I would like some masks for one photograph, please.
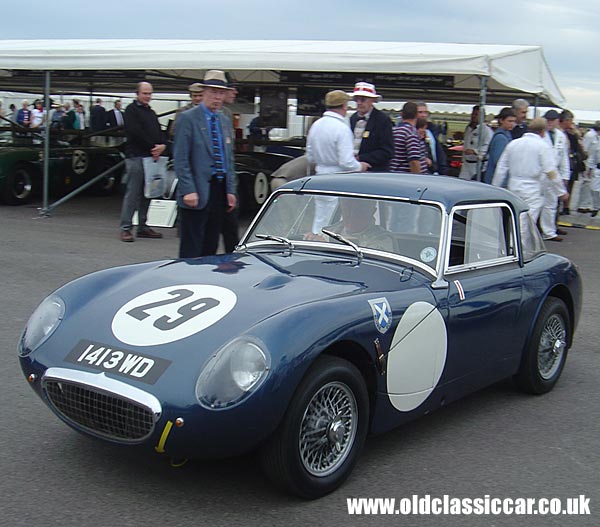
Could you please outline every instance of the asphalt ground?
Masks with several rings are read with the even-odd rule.
[[[571,258],[580,267],[585,287],[583,313],[563,376],[553,392],[539,397],[522,394],[508,381],[501,382],[408,425],[381,436],[369,439],[354,473],[340,490],[313,503],[290,497],[269,486],[252,456],[222,461],[189,462],[184,468],[172,468],[164,457],[150,457],[80,435],[59,421],[31,390],[21,372],[16,353],[17,338],[32,311],[45,296],[64,283],[90,272],[112,266],[176,256],[179,242],[174,229],[161,229],[163,240],[139,240],[125,245],[117,239],[120,199],[83,196],[58,208],[50,218],[40,218],[35,205],[17,208],[0,206],[0,271],[2,278],[0,345],[4,358],[0,373],[0,526],[81,526],[85,527],[156,526],[239,526],[330,524],[336,525],[471,526],[600,526],[600,426],[599,277],[600,231],[570,228],[564,242],[549,244],[549,249]],[[584,495],[590,500],[591,516],[438,515],[430,516],[349,516],[345,499],[354,497],[398,499],[427,494],[435,497],[474,498],[566,498]]]

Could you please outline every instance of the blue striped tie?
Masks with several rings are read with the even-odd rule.
[[[223,164],[223,160],[217,127],[217,115],[211,115],[211,135],[213,151],[214,168],[216,177],[218,180],[222,180],[224,176]]]

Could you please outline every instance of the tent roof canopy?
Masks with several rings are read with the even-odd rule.
[[[563,107],[565,100],[546,63],[541,46],[485,45],[446,43],[276,40],[76,40],[0,40],[0,90],[28,91],[44,86],[41,71],[52,71],[52,91],[76,92],[131,91],[133,83],[144,79],[153,83],[155,91],[172,92],[185,91],[188,83],[201,79],[207,69],[224,69],[242,86],[298,86],[305,85],[349,89],[357,80],[372,80],[385,98],[426,100],[432,102],[453,102],[476,103],[479,99],[480,77],[487,77],[487,103],[509,105],[516,96],[531,100],[534,94],[540,104]]]

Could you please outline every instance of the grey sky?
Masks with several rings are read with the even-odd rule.
[[[150,2],[146,0],[104,0],[92,2],[77,0],[55,0],[50,4],[45,0],[9,0],[2,6],[2,39],[75,38],[260,39],[309,39],[450,42],[496,44],[542,45],[547,61],[571,109],[600,110],[600,70],[598,63],[600,44],[600,0],[509,0],[498,1],[444,0],[381,0],[373,2],[350,0],[266,0],[250,2],[235,0],[170,0],[162,2]]]

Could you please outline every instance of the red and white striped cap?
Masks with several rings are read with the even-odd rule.
[[[359,82],[355,84],[354,91],[350,94],[352,97],[359,96],[381,99],[381,97],[376,92],[375,85],[365,82]]]

